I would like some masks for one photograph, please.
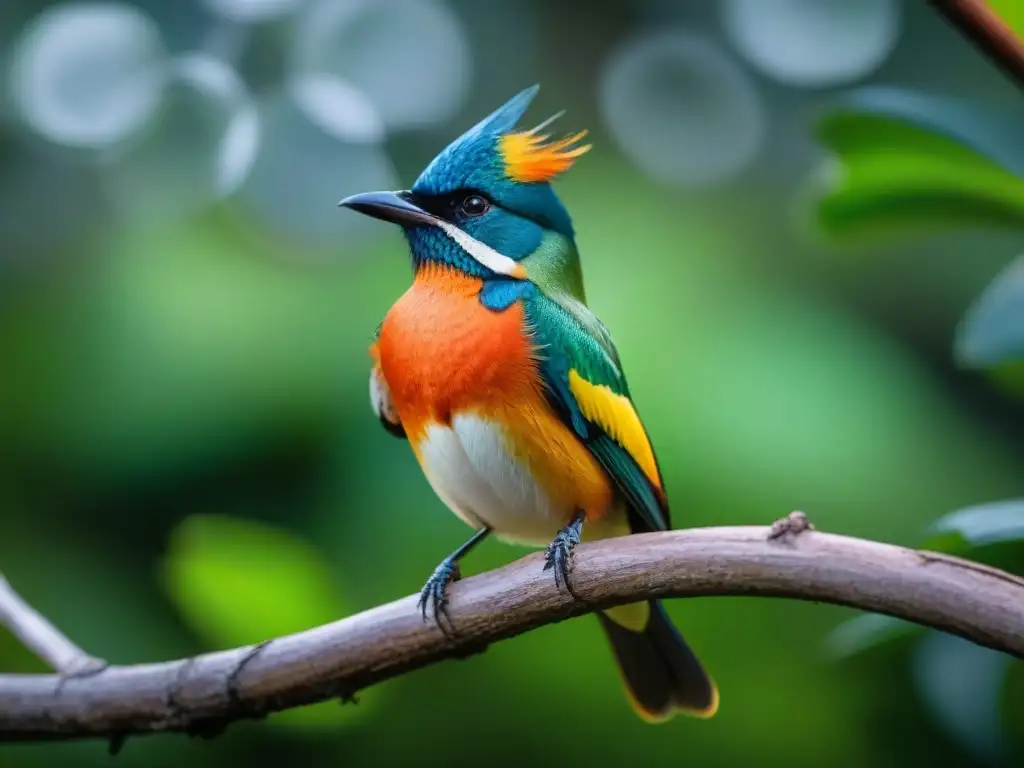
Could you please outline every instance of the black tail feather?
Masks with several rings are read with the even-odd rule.
[[[603,614],[598,614],[613,649],[632,700],[638,711],[645,719],[655,721],[666,720],[677,710],[700,717],[711,717],[718,708],[718,695],[716,687],[667,615],[659,601],[649,601],[650,613],[646,628],[640,633],[619,625]]]

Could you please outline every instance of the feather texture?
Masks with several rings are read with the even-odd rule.
[[[536,133],[536,129],[529,131],[508,133],[499,140],[499,150],[505,163],[505,171],[508,178],[521,183],[547,182],[568,170],[579,156],[590,150],[590,145],[580,143],[586,134],[585,130],[554,141],[548,141],[549,136]]]
[[[375,414],[388,432],[397,437],[406,438],[405,431],[391,397],[389,388],[380,365],[379,345],[377,340],[380,330],[378,326],[374,342],[370,348],[370,355],[373,362],[369,379],[369,386],[371,405]]]
[[[631,400],[627,383],[618,362],[618,355],[606,330],[581,301],[568,297],[571,311],[550,296],[538,292],[524,297],[525,316],[535,345],[540,371],[553,405],[595,456],[628,502],[637,530],[666,530],[670,524],[669,510],[657,461],[645,429]],[[588,327],[601,327],[602,334],[594,334]]]

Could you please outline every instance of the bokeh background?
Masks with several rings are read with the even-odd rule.
[[[1024,491],[1024,410],[1005,383],[959,364],[952,346],[963,312],[1021,249],[1021,227],[975,226],[850,243],[824,233],[811,190],[838,172],[815,127],[828,107],[862,85],[902,86],[1024,115],[1023,96],[924,3],[895,0],[515,0],[154,0],[56,3],[4,0],[0,10],[0,567],[16,588],[89,651],[121,664],[175,658],[310,627],[411,593],[468,531],[433,497],[406,444],[387,436],[369,410],[367,349],[374,328],[411,278],[400,233],[334,206],[353,191],[406,186],[449,140],[525,85],[543,83],[529,120],[566,109],[560,129],[588,128],[595,148],[557,185],[577,226],[590,304],[612,330],[665,472],[677,526],[762,524],[801,508],[823,529],[917,546],[935,520],[956,510],[994,502],[1011,518]],[[129,740],[119,766],[609,764],[718,766],[1019,765],[1024,752],[1021,672],[1002,657],[938,634],[915,634],[835,606],[730,598],[673,602],[669,609],[719,681],[723,703],[716,719],[645,726],[630,712],[596,621],[587,616],[502,643],[467,661],[443,663],[361,693],[357,706],[332,702],[234,727],[212,742],[167,735]],[[2,768],[110,765],[105,743],[0,746]],[[513,560],[525,551],[490,541],[465,563],[469,574]],[[0,670],[43,670],[0,630]]]

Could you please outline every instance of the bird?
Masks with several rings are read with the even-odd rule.
[[[437,566],[420,592],[418,607],[427,622],[429,610],[443,630],[450,582],[461,577],[459,561],[489,535],[510,542],[546,548],[543,569],[552,571],[556,586],[571,591],[572,551],[581,541],[669,529],[670,514],[661,471],[645,427],[632,400],[618,352],[609,332],[587,304],[572,218],[551,184],[589,150],[585,130],[554,139],[546,130],[561,112],[528,131],[516,128],[540,88],[535,85],[520,92],[448,145],[428,164],[408,190],[354,194],[338,205],[401,227],[408,245],[413,275],[411,286],[387,311],[371,340],[369,386],[372,409],[386,430],[408,442],[430,486],[443,503],[476,532]],[[634,708],[645,721],[662,722],[681,712],[706,719],[718,710],[718,689],[658,601],[650,600],[597,612]]]

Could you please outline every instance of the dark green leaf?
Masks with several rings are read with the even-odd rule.
[[[983,226],[1024,229],[1024,153],[1018,136],[1024,135],[1024,115],[970,105],[910,91],[876,88],[855,91],[818,123],[818,137],[835,154],[837,163],[830,164],[815,195],[817,223],[827,236],[842,238],[903,231],[937,231],[954,227]]]
[[[988,373],[994,382],[1002,389],[1009,393],[1019,396],[1024,395],[1024,361],[1010,361],[998,365],[990,369]]]
[[[985,758],[995,758],[1003,748],[1003,735],[999,717],[1000,694],[1011,659],[1008,655],[980,646],[958,637],[941,633],[930,633],[919,645],[915,653],[913,669],[916,683],[933,715],[953,738],[973,753]]]
[[[938,552],[963,555],[975,548],[1024,539],[1024,500],[1009,500],[962,509],[940,518],[929,529],[922,548]],[[923,630],[920,626],[881,614],[864,614],[837,627],[827,638],[826,650],[831,659],[840,660],[852,657],[894,641],[907,638]]]
[[[994,279],[965,315],[957,334],[956,353],[962,364],[972,368],[990,368],[1016,362],[1024,362],[1024,255],[1016,259]]]
[[[980,547],[1004,542],[1024,539],[1024,500],[1006,500],[965,508],[939,518],[930,528],[923,548],[945,552],[961,552],[970,547]]]
[[[855,656],[888,643],[909,637],[921,631],[921,627],[912,623],[881,614],[864,614],[841,624],[826,637],[826,653],[831,659],[839,661]]]

